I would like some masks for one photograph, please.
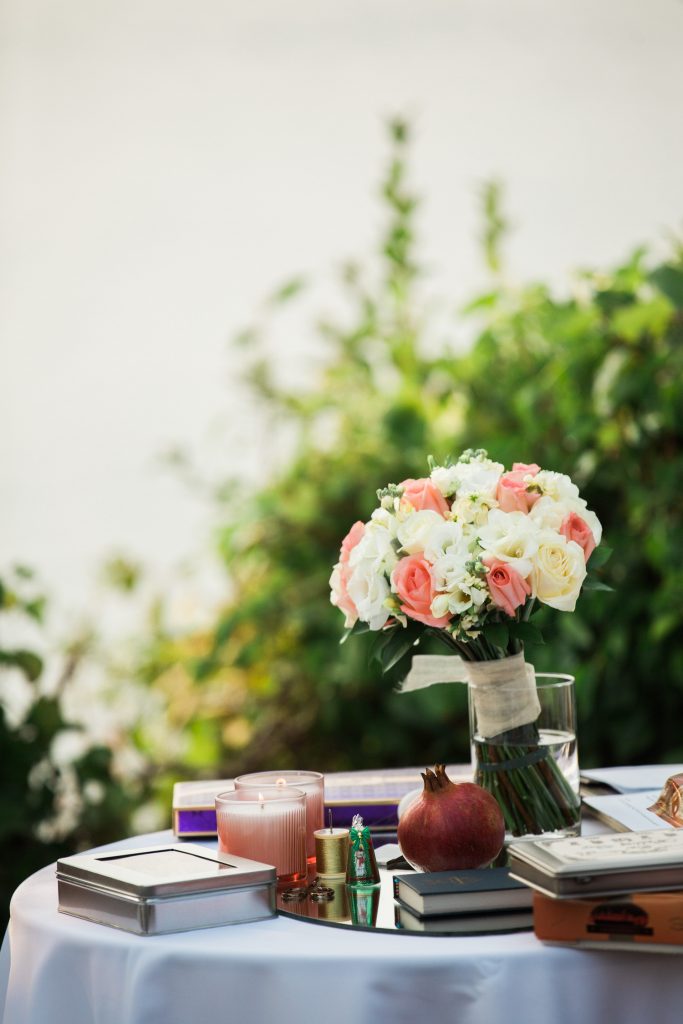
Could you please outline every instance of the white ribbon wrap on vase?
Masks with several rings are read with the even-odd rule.
[[[413,658],[411,670],[399,688],[403,693],[438,683],[465,682],[471,686],[477,717],[477,731],[484,738],[490,738],[522,725],[535,722],[541,711],[536,690],[534,667],[525,662],[523,652],[506,658],[487,661],[466,661],[456,655],[448,656],[417,655]]]

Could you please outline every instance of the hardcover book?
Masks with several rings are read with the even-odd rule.
[[[439,934],[468,935],[502,933],[530,930],[533,926],[533,914],[531,908],[501,911],[494,913],[466,913],[454,915],[440,915],[429,917],[418,916],[399,902],[395,907],[395,921],[396,927],[403,930]]]
[[[533,906],[534,930],[537,937],[543,941],[590,948],[613,949],[636,949],[655,952],[683,952],[683,890],[657,893],[641,892],[605,898],[560,901],[535,893]]]
[[[525,884],[511,877],[507,867],[474,870],[448,871],[398,875],[394,877],[394,896],[415,915],[423,917],[468,914],[489,911],[499,911],[523,908],[531,909],[532,892]]]
[[[547,895],[556,897],[599,896],[634,891],[650,891],[683,889],[683,830],[665,829],[658,831],[630,832],[548,840],[529,840],[511,843],[508,850],[511,875]]]

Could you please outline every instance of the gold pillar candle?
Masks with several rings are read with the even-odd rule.
[[[316,868],[318,876],[345,876],[348,856],[349,838],[349,830],[345,828],[328,828],[316,830],[314,834],[315,840]]]

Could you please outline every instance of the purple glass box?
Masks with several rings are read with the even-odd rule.
[[[400,800],[409,793],[422,787],[421,768],[402,768],[329,773],[324,776],[325,804],[325,822],[331,810],[334,826],[349,827],[354,814],[360,813],[379,838],[385,831],[389,837],[395,831],[398,819],[397,813]],[[232,780],[213,780],[202,782],[180,782],[175,784],[173,794],[173,831],[180,839],[216,836],[215,796],[234,788]],[[447,767],[449,777],[455,781],[472,781],[471,767],[467,764]]]

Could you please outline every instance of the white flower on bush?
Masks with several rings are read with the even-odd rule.
[[[575,541],[567,541],[565,537],[549,530],[541,532],[531,580],[532,595],[542,602],[560,611],[573,611],[586,575],[586,569],[583,549]]]
[[[493,509],[489,515],[487,524],[479,529],[478,540],[485,552],[494,558],[508,563],[521,577],[526,579],[532,571],[534,558],[538,549],[539,531],[537,524],[526,514],[520,511],[504,512],[499,509]]]
[[[433,530],[445,522],[442,516],[431,510],[423,510],[412,512],[398,525],[397,536],[404,552],[410,555],[422,553],[429,542],[430,536]]]

